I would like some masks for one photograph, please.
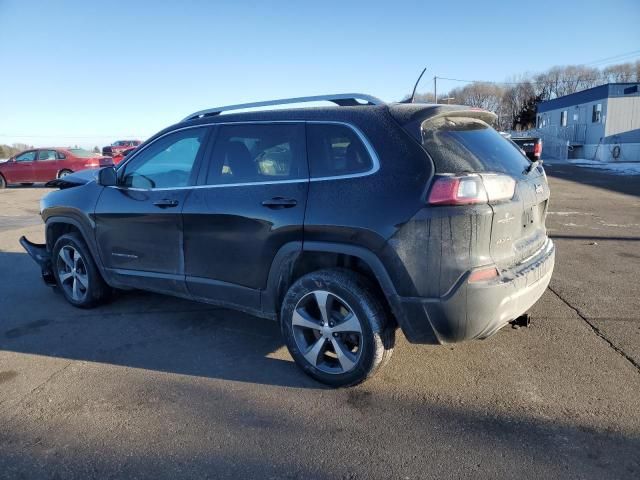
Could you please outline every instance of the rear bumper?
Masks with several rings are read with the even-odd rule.
[[[466,340],[487,338],[532,307],[542,295],[550,282],[555,262],[555,247],[549,238],[544,246],[533,258],[511,270],[503,272],[499,279],[487,282],[467,283],[468,274],[463,276],[453,289],[445,297],[433,298],[397,297],[394,303],[399,306],[403,330],[408,340],[414,343],[452,343]]]
[[[19,240],[20,243],[27,252],[38,265],[40,265],[43,279],[45,283],[50,286],[56,286],[56,281],[52,269],[51,255],[47,250],[46,245],[42,244],[37,244],[30,241],[23,235]]]

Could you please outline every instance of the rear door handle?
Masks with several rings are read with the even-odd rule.
[[[293,207],[297,205],[297,201],[294,199],[279,197],[275,197],[268,200],[263,200],[262,205],[268,208],[275,209],[289,208]]]
[[[161,208],[166,208],[175,207],[179,204],[178,200],[172,199],[163,199],[152,202],[154,205]]]

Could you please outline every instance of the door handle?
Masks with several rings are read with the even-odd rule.
[[[294,199],[279,197],[274,197],[274,198],[267,200],[262,201],[262,206],[273,209],[291,208],[297,205],[297,201]]]
[[[179,204],[178,200],[172,199],[163,199],[152,202],[154,205],[161,208],[166,208],[175,207]]]

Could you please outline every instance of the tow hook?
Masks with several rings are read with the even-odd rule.
[[[517,329],[521,327],[529,327],[531,322],[531,318],[530,314],[526,313],[522,315],[511,321],[512,328]]]

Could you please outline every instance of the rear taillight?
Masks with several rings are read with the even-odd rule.
[[[515,180],[507,175],[495,174],[469,174],[460,176],[439,176],[435,178],[428,197],[428,203],[434,205],[461,205],[498,202],[511,199],[515,192]]]
[[[496,267],[492,266],[478,269],[472,271],[468,278],[468,283],[474,283],[484,281],[488,281],[498,277],[499,273]]]
[[[535,143],[534,148],[534,156],[539,157],[541,156],[542,148],[542,140],[539,140]]]

